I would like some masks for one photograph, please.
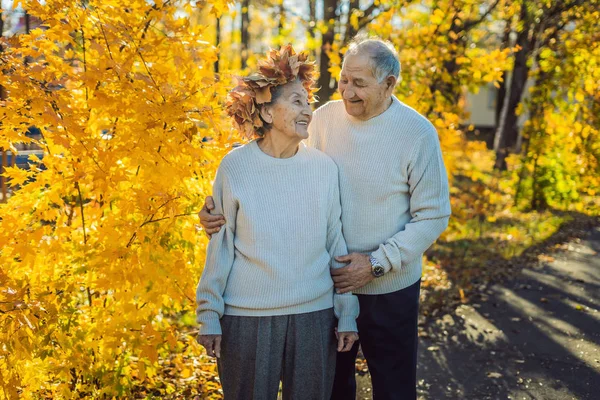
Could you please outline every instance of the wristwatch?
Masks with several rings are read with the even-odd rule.
[[[383,276],[385,272],[384,268],[375,257],[371,256],[369,258],[371,264],[372,272],[373,276],[377,278]]]

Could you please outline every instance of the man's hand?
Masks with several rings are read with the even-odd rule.
[[[198,343],[205,347],[208,356],[220,358],[221,344],[222,335],[198,335],[197,339]]]
[[[208,196],[205,200],[205,202],[201,210],[198,214],[200,219],[200,223],[209,237],[213,234],[219,232],[221,227],[225,224],[225,220],[223,215],[213,215],[209,213],[214,209],[214,202],[212,197]]]
[[[350,263],[346,266],[341,268],[331,269],[331,273],[337,293],[341,294],[353,291],[366,285],[374,279],[372,272],[372,266],[368,255],[357,253],[352,253],[344,256],[336,257],[337,262],[341,262]]]
[[[337,350],[339,352],[346,352],[351,350],[354,344],[359,338],[358,334],[355,332],[338,332],[337,328],[335,328],[335,334],[338,341]]]

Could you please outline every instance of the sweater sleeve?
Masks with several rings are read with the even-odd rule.
[[[379,261],[387,272],[393,268],[399,269],[422,255],[444,231],[447,227],[451,211],[450,206],[448,181],[437,134],[432,126],[416,143],[408,163],[408,179],[410,198],[410,209],[411,219],[404,229],[387,240],[375,251],[371,255]]]
[[[228,277],[234,261],[234,241],[237,206],[232,195],[227,169],[221,164],[218,170],[213,186],[213,197],[215,205],[215,213],[224,215],[226,220],[224,227],[217,233],[213,235],[208,245],[204,269],[196,291],[197,311],[196,309],[197,321],[200,325],[200,335],[221,334],[220,320],[224,312],[224,304],[223,295]]]
[[[335,168],[334,178],[330,184],[330,202],[328,218],[328,226],[326,247],[331,257],[331,268],[339,268],[344,266],[344,264],[337,262],[334,257],[340,256],[348,254],[347,247],[342,231],[341,214],[341,208],[339,188],[339,180],[337,172],[337,168]],[[338,294],[334,292],[334,312],[338,320],[338,332],[357,332],[357,328],[356,319],[359,313],[359,305],[357,297],[351,293]]]

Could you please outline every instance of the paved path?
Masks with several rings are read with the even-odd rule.
[[[485,290],[477,301],[462,306],[425,327],[425,337],[421,337],[419,360],[419,387],[420,399],[517,399],[521,400],[538,399],[600,399],[600,226],[585,240],[578,240],[562,245],[563,250],[548,258],[538,266],[525,268],[515,280],[492,286]],[[358,399],[370,399],[368,376],[360,378],[362,389]]]

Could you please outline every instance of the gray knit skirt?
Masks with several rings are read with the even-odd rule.
[[[329,400],[331,394],[335,372],[336,350],[336,341],[334,331],[336,319],[332,308],[325,310],[301,314],[261,317],[225,316],[221,319],[222,335],[221,357],[217,362],[225,400],[277,400],[279,383],[282,382],[283,400]]]

